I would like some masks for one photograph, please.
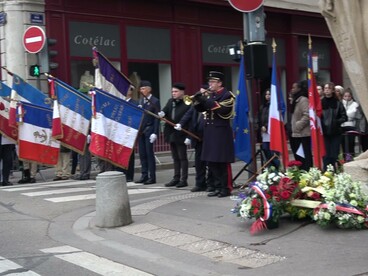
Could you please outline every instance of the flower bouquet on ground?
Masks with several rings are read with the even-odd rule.
[[[359,229],[368,228],[368,197],[363,191],[360,183],[352,180],[351,176],[345,173],[335,173],[333,167],[329,166],[325,172],[322,172],[316,168],[312,168],[307,172],[300,169],[300,162],[294,161],[289,164],[288,170],[284,173],[278,172],[273,167],[265,169],[262,174],[257,177],[257,181],[250,183],[248,191],[238,196],[236,206],[231,211],[244,219],[255,219],[250,229],[251,235],[259,231],[272,228],[271,222],[277,226],[281,215],[288,213],[295,219],[303,219],[308,218],[323,227],[330,225],[335,225],[340,228],[349,229]]]
[[[236,205],[232,212],[245,219],[255,219],[250,230],[251,234],[254,234],[264,229],[268,229],[277,227],[281,215],[285,212],[285,208],[290,200],[298,193],[298,184],[290,178],[281,173],[276,171],[275,168],[271,167],[266,169],[262,174],[257,177],[257,181],[250,183],[248,191],[244,194],[240,194]]]
[[[334,175],[333,180],[333,188],[328,189],[327,188],[323,195],[325,201],[315,209],[313,218],[317,223],[319,225],[323,227],[333,224],[340,228],[349,229],[359,229],[368,228],[368,218],[367,220],[368,211],[367,204],[368,200],[368,196],[362,191],[361,184],[352,180],[350,175],[343,173]]]

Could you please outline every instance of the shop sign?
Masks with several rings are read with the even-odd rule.
[[[118,25],[103,24],[84,22],[69,22],[69,40],[70,52],[71,56],[86,57],[92,57],[92,48],[95,47],[108,58],[120,58],[121,49],[120,44],[120,29]]]

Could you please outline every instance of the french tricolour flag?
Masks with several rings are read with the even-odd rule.
[[[87,96],[65,83],[55,78],[50,83],[54,85],[54,91],[56,99],[53,110],[53,137],[57,139],[65,146],[79,153],[83,154],[87,143],[87,137],[89,133],[90,123],[92,115],[91,106],[91,99]]]
[[[125,99],[127,93],[130,88],[131,83],[127,77],[113,66],[110,62],[102,53],[98,52],[96,48],[93,48],[93,54],[94,58],[98,61],[98,64],[95,71],[95,86],[100,89],[109,93],[119,98]]]
[[[19,159],[26,161],[31,161],[47,165],[57,165],[60,143],[52,139],[52,109],[23,102],[20,102],[20,107],[18,110],[22,113],[17,113],[20,117],[20,123],[18,127],[19,135],[19,140],[18,144],[19,148]]]
[[[16,123],[16,110],[17,102],[21,101],[31,103],[36,105],[45,107],[50,108],[52,103],[51,99],[41,91],[24,81],[22,78],[15,74],[13,74],[13,84],[12,86],[11,97],[9,115],[9,124],[15,127]]]
[[[102,159],[109,161],[115,165],[124,168],[128,167],[130,155],[132,154],[143,115],[143,109],[138,107],[99,89],[95,89],[93,99],[95,114],[92,118],[90,150],[92,154]]]
[[[269,126],[268,130],[270,135],[270,149],[277,152],[281,153],[284,167],[285,168],[287,167],[289,160],[288,152],[287,141],[283,119],[282,112],[284,108],[284,103],[282,94],[277,80],[276,73],[277,67],[276,69],[275,52],[273,55],[272,77],[271,80],[271,94],[269,114]]]
[[[0,83],[0,133],[3,135],[16,142],[17,140],[18,135],[18,131],[17,127],[10,126],[9,123],[9,117],[10,103],[9,101],[11,93],[11,88],[5,84],[4,83]]]

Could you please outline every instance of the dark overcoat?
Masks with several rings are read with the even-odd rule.
[[[191,107],[182,118],[179,123],[182,125],[189,123],[188,130],[194,134],[202,140],[197,140],[197,139],[188,135],[187,134],[187,138],[191,139],[191,143],[192,147],[195,147],[198,142],[202,142],[203,136],[204,123],[203,114],[199,112],[195,109],[193,105]]]
[[[139,133],[142,134],[142,133],[146,135],[147,136],[149,136],[154,133],[154,134],[158,135],[159,133],[159,126],[160,122],[158,119],[153,116],[148,114],[144,114],[141,124]],[[155,97],[151,96],[148,102],[145,102],[143,98],[140,99],[139,104],[140,107],[153,113],[156,114],[160,111],[160,104],[159,100]]]
[[[170,98],[164,108],[161,110],[165,112],[165,118],[170,121],[174,123],[179,123],[182,118],[190,108],[190,105],[186,105],[182,100],[175,100]],[[164,127],[164,138],[166,143],[177,143],[179,144],[184,143],[185,138],[187,138],[187,134],[184,132],[175,130],[170,124],[166,123]],[[184,123],[182,126],[183,129],[188,129],[189,122]],[[172,112],[175,107],[175,114],[174,118]]]
[[[233,133],[230,121],[233,115],[234,99],[234,95],[224,88],[216,93],[210,94],[210,96],[203,96],[195,98],[195,109],[200,112],[205,112],[204,117],[205,121],[203,135],[203,146],[201,158],[203,161],[225,163],[231,163],[235,161],[234,148]]]

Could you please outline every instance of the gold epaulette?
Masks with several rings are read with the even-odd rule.
[[[229,119],[233,117],[234,113],[234,102],[235,96],[230,92],[232,96],[230,98],[220,102],[219,104],[222,106],[227,107],[231,107],[231,111],[227,114],[226,115],[222,115],[218,114],[219,117],[223,119]]]

